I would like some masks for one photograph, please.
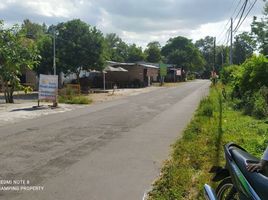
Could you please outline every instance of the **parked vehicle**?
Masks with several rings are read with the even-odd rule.
[[[204,195],[207,200],[268,200],[268,168],[260,172],[256,172],[250,173],[246,168],[247,164],[260,162],[258,161],[260,160],[250,154],[243,148],[233,143],[230,143],[224,146],[224,150],[226,162],[225,168],[219,167],[214,167],[211,169],[211,173],[215,173],[213,180],[215,182],[220,182],[214,192],[213,188],[206,184],[204,187]]]

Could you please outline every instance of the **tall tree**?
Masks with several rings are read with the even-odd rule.
[[[238,65],[242,64],[245,60],[253,55],[254,50],[256,46],[256,44],[248,32],[243,32],[235,37],[235,41],[233,45],[233,63]]]
[[[45,24],[41,25],[40,24],[31,22],[29,19],[25,19],[23,22],[22,26],[22,30],[25,31],[26,37],[34,40],[38,40],[39,38],[43,36],[43,35],[47,30],[47,26]]]
[[[267,1],[264,7],[264,17],[259,20],[258,21],[257,17],[254,17],[253,22],[251,26],[252,32],[254,35],[257,42],[257,44],[261,53],[267,56],[268,54],[268,17],[268,3]]]
[[[161,61],[161,46],[159,42],[155,41],[154,42],[150,42],[147,46],[146,50],[145,51],[146,61],[153,63],[157,63]]]
[[[0,79],[4,87],[4,92],[6,103],[14,103],[13,94],[15,89],[18,89],[20,86],[20,81],[19,76],[21,75],[21,71],[26,68],[32,68],[38,61],[38,55],[36,46],[33,40],[26,38],[26,36],[23,32],[19,26],[15,25],[13,27],[6,29],[3,28],[3,22],[0,22]]]
[[[53,72],[53,39],[51,35],[45,34],[41,37],[40,37],[38,41],[36,42],[37,44],[40,56],[40,61],[38,65],[37,65],[33,68],[37,73],[38,74],[52,74]]]
[[[56,28],[58,33],[57,40],[56,38],[59,55],[59,63],[61,70],[65,73],[75,73],[77,77],[77,81],[79,82],[79,75],[82,70],[86,70],[86,71],[91,69],[102,70],[104,64],[103,53],[104,42],[104,38],[101,32],[94,27],[90,26],[84,22],[78,19],[77,19],[66,22],[58,24]]]
[[[145,57],[141,47],[137,47],[136,44],[131,44],[133,45],[129,45],[128,50],[128,56],[126,61],[129,62],[131,62],[144,61]]]
[[[205,68],[209,70],[210,72],[214,67],[214,38],[210,36],[207,36],[203,39],[197,40],[195,44],[195,46],[199,49],[202,54],[204,59],[205,59]]]
[[[191,40],[188,39],[184,37],[179,36],[174,38],[169,39],[167,43],[162,49],[162,53],[166,58],[168,63],[172,64],[176,64],[179,68],[180,67],[186,71],[190,70],[191,71],[198,71],[203,69],[204,67],[204,62],[205,62],[200,52],[194,45]]]
[[[51,26],[49,30],[45,24],[39,25],[41,24],[31,22],[29,19],[25,19],[23,22],[22,26],[22,30],[25,34],[27,38],[34,40],[37,45],[39,52],[40,56],[40,60],[39,64],[34,67],[33,70],[38,74],[52,74],[53,72],[53,31]]]
[[[106,47],[105,49],[106,55],[106,59],[118,62],[125,62],[127,59],[128,55],[127,53],[128,49],[128,45],[118,36],[114,33],[110,33],[105,36],[105,43]]]

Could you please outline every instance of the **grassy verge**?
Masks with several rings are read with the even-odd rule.
[[[71,96],[59,96],[59,103],[74,104],[88,104],[92,103],[92,100],[90,99],[86,96],[79,95],[77,96],[69,95]]]
[[[149,200],[166,200],[181,199],[190,200],[203,199],[203,186],[206,182],[211,184],[211,176],[208,172],[213,165],[224,165],[223,150],[222,145],[232,141],[242,146],[254,155],[260,157],[267,146],[268,140],[268,125],[266,120],[257,120],[251,117],[243,115],[242,113],[233,109],[231,101],[224,99],[221,95],[221,88],[211,88],[209,96],[201,101],[200,105],[194,117],[191,122],[185,130],[182,139],[175,142],[170,160],[166,161],[159,179],[155,182],[152,190],[149,195]]]

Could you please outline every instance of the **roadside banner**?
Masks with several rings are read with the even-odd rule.
[[[160,66],[160,76],[163,77],[167,75],[167,66],[165,64],[161,63]]]
[[[56,101],[57,96],[58,92],[58,76],[56,75],[46,75],[40,74],[39,85],[39,100],[45,100]]]
[[[181,76],[182,75],[181,70],[182,69],[178,69],[177,71],[176,69],[176,74],[177,76]]]

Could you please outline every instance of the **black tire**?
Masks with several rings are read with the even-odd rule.
[[[228,178],[223,179],[220,183],[216,189],[216,193],[218,200],[239,200],[238,194],[235,188],[231,179],[231,177],[226,177]]]

